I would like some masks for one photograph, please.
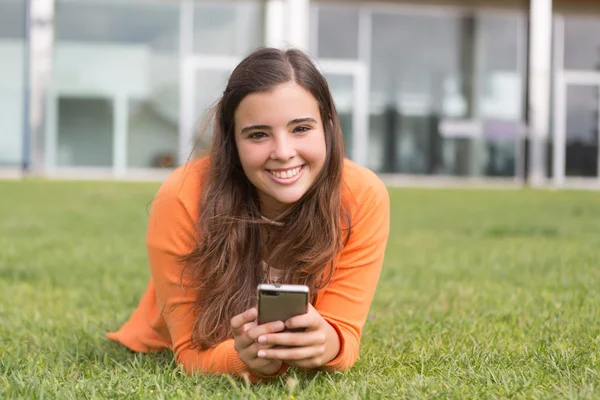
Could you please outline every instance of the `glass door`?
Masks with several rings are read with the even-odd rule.
[[[358,61],[321,60],[317,63],[327,81],[339,116],[347,157],[359,164],[366,165],[368,152],[368,131],[367,98],[368,90],[366,86],[367,78],[366,68]]]
[[[344,141],[346,150],[346,156],[352,159],[353,147],[353,124],[354,106],[353,102],[354,82],[354,78],[352,75],[336,74],[326,74],[324,75],[328,82],[335,104],[339,117]]]
[[[193,152],[196,154],[203,149],[208,149],[211,143],[212,133],[206,117],[208,112],[221,96],[230,75],[235,67],[251,50],[264,44],[264,26],[265,4],[261,1],[234,0],[225,2],[221,1],[196,1],[186,0],[181,2],[180,25],[180,50],[181,58],[180,75],[179,152],[178,163],[182,164],[189,160]]]
[[[240,60],[235,57],[203,56],[189,56],[184,62],[181,86],[181,97],[180,124],[179,163],[183,164],[192,157],[192,152],[196,153],[209,148],[211,142],[212,134],[207,117],[209,112],[221,95],[232,71]]]
[[[555,184],[561,185],[570,181],[590,181],[597,182],[600,178],[600,154],[599,150],[600,134],[600,73],[592,72],[578,72],[568,71],[563,73],[557,84],[554,141],[554,163],[553,168]]]

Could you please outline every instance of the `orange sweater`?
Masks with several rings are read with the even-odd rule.
[[[208,158],[193,161],[179,168],[162,184],[154,201],[150,214],[147,233],[147,246],[151,278],[138,306],[129,319],[117,332],[107,334],[108,338],[138,352],[145,352],[171,349],[176,355],[177,360],[188,374],[195,372],[225,373],[249,377],[253,382],[260,378],[240,360],[233,346],[233,339],[229,339],[210,349],[202,351],[190,348],[194,318],[192,308],[196,295],[191,282],[181,281],[181,266],[176,257],[190,252],[195,244],[195,223],[198,219],[202,172],[208,167]],[[318,294],[313,305],[322,316],[338,333],[341,345],[339,354],[325,366],[334,370],[345,370],[351,367],[358,357],[361,334],[379,278],[389,231],[389,198],[385,186],[373,172],[345,159],[343,175],[345,181],[343,196],[352,207],[352,236],[337,259],[336,269],[328,286]],[[285,365],[279,373],[288,369]]]

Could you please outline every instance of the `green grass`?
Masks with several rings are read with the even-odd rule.
[[[243,382],[222,377],[186,377],[174,364],[170,353],[137,355],[105,339],[104,332],[118,328],[134,309],[148,279],[144,239],[148,205],[158,185],[152,184],[57,182],[33,181],[0,183],[0,398],[221,398],[497,398],[600,398],[600,193],[582,192],[445,190],[392,190],[392,230],[382,277],[363,336],[360,359],[348,374],[304,374],[294,371],[269,384],[247,387]]]

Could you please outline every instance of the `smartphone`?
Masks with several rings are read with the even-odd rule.
[[[295,316],[307,313],[309,300],[309,288],[305,285],[266,284],[261,284],[257,286],[258,297],[258,324],[262,324],[275,321],[285,321]],[[298,329],[290,330],[286,328],[285,331],[303,331],[304,329]]]

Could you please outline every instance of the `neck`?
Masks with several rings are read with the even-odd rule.
[[[290,206],[290,205],[279,203],[272,199],[268,199],[260,198],[260,212],[262,216],[268,219],[273,220],[277,220]]]

